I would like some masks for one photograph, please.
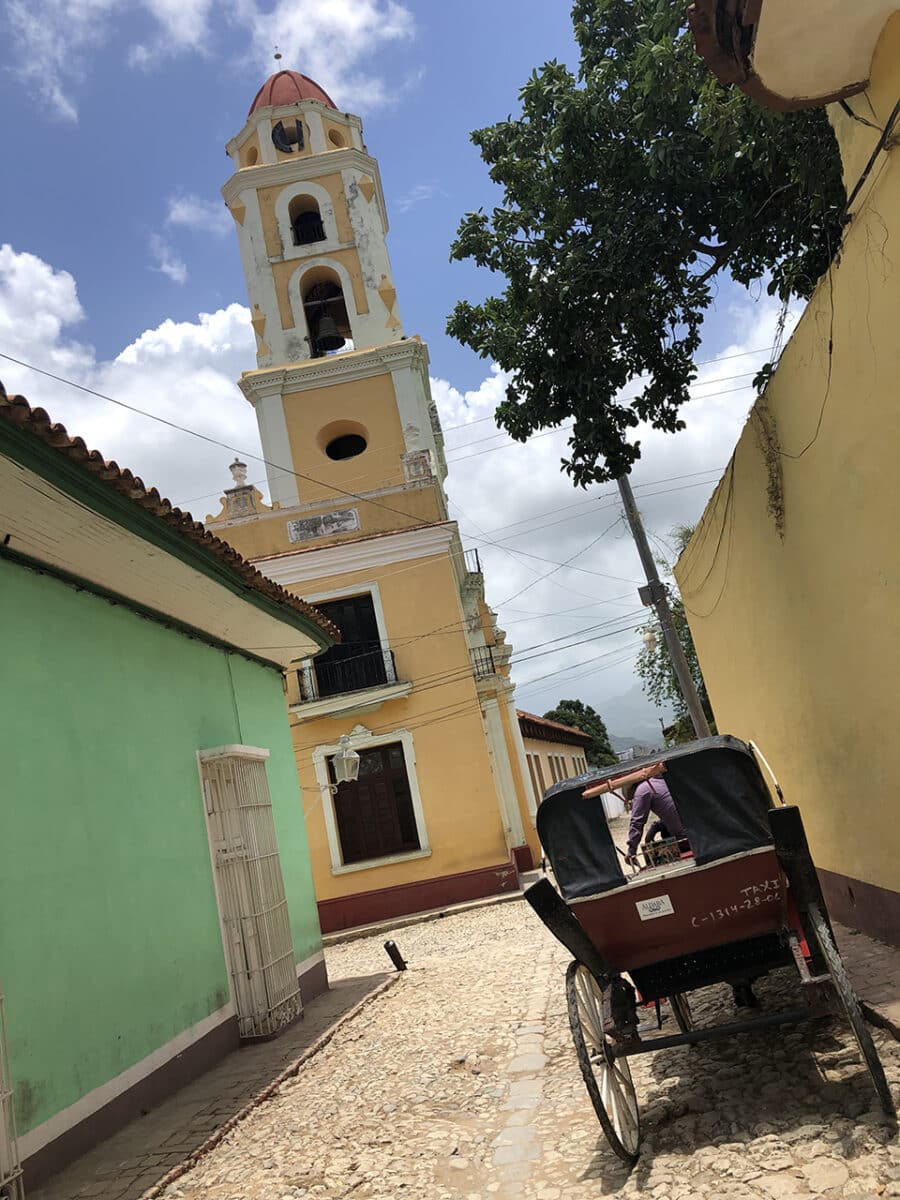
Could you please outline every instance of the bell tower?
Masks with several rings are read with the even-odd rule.
[[[404,332],[386,240],[388,223],[378,164],[365,147],[360,118],[339,111],[322,87],[300,73],[279,70],[261,86],[241,131],[226,146],[234,171],[222,191],[238,235],[256,341],[256,367],[242,374],[240,388],[257,415],[271,502],[263,499],[261,469],[235,460],[219,512],[205,522],[269,578],[315,604],[340,630],[340,641],[316,657],[291,664],[285,682],[322,928],[326,931],[515,887],[516,872],[539,854],[528,771],[510,676],[510,649],[486,602],[479,554],[463,548],[457,524],[448,518],[442,433],[430,390],[427,346]],[[348,743],[360,758],[358,779],[338,781],[334,759]]]
[[[236,225],[257,345],[257,370],[244,373],[239,385],[257,414],[273,504],[282,509],[316,503],[342,490],[356,493],[429,486],[434,497],[416,519],[446,520],[446,502],[441,484],[446,474],[440,428],[430,395],[425,344],[404,334],[386,242],[388,222],[378,164],[365,148],[360,118],[339,111],[325,90],[304,75],[284,69],[272,75],[257,92],[244,126],[225,148],[236,169],[222,191]]]

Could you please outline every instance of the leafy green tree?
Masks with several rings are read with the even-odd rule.
[[[520,93],[522,113],[471,135],[503,196],[497,208],[466,214],[459,227],[450,259],[468,259],[506,278],[505,289],[481,303],[459,302],[448,320],[448,333],[511,373],[511,382],[496,418],[516,441],[573,419],[565,469],[579,486],[619,477],[640,457],[640,443],[625,440],[642,420],[667,433],[684,428],[679,412],[688,399],[703,320],[724,270],[743,286],[763,283],[785,303],[793,296],[808,297],[838,246],[845,217],[838,148],[824,112],[816,108],[786,115],[769,111],[736,90],[724,91],[694,50],[683,4],[665,0],[576,0],[572,13],[581,62],[576,74],[554,60],[534,71]]]
[[[617,757],[610,744],[609,737],[604,721],[592,707],[579,700],[561,700],[554,709],[544,714],[544,718],[574,727],[591,736],[592,742],[585,752],[585,758],[590,765],[597,766],[611,765],[617,761]]]
[[[696,736],[675,674],[658,619],[654,616],[639,632],[654,634],[652,642],[645,642],[636,662],[636,669],[643,682],[644,691],[658,707],[669,702],[675,709],[675,720],[667,733],[667,740],[674,743],[690,741]],[[715,721],[686,614],[684,604],[673,583],[666,582],[674,627],[682,646],[697,691],[712,732],[716,731]],[[678,555],[685,549],[693,534],[695,527],[686,525],[674,528],[670,535]],[[659,559],[659,565],[671,577],[671,569],[665,560]]]

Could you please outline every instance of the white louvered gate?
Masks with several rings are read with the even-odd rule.
[[[217,892],[241,1038],[269,1037],[299,1016],[302,1006],[298,987],[290,925],[265,766],[268,751],[244,746],[230,746],[199,753],[208,828],[215,868]]]
[[[4,1000],[2,990],[0,986],[0,1196],[12,1200],[24,1200],[24,1192],[17,1146],[14,1106],[7,1045]]]

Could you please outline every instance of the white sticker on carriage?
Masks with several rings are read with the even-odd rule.
[[[640,900],[635,902],[639,917],[643,921],[674,914],[674,908],[668,894]]]

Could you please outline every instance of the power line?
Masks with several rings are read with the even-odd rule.
[[[414,681],[416,695],[421,695],[428,691],[464,683],[472,677],[471,665],[467,664],[464,668],[435,677],[423,676]],[[527,662],[544,656],[549,653],[557,653],[589,642],[622,635],[629,632],[628,626],[564,646],[531,655],[521,661]],[[341,717],[346,716],[358,711],[365,711],[371,703],[364,700],[358,705],[341,710]],[[570,669],[571,665],[559,669],[541,678],[549,678]],[[618,651],[613,650],[586,661],[594,662]],[[467,703],[460,700],[444,707],[452,707],[458,703]],[[629,614],[627,619],[632,620],[638,614]],[[292,711],[293,715],[302,717],[302,713]],[[415,725],[407,725],[406,728],[413,729]],[[536,681],[532,680],[522,687]],[[580,663],[574,665],[579,666],[584,665]],[[440,709],[432,711],[444,711]]]
[[[414,721],[404,724],[403,728],[411,732],[463,716],[470,712],[481,717],[480,705],[477,699],[468,699],[464,701],[455,702],[420,713]],[[396,720],[387,725],[370,727],[369,732],[375,734],[396,732]],[[522,685],[522,690],[564,671],[569,668],[563,668]],[[365,710],[369,705],[362,703],[358,707],[341,710],[342,717],[357,711]],[[310,743],[296,748],[295,753],[302,753],[316,748],[319,743]],[[592,663],[618,653],[615,649],[588,661]],[[302,715],[292,708],[290,716],[301,719],[294,722],[295,726],[303,724]],[[595,669],[596,673],[620,664],[616,661]]]
[[[730,361],[738,358],[751,356],[757,354],[768,353],[772,350],[770,346],[759,348],[728,355],[716,356],[706,360],[699,360],[693,365],[698,367],[726,361]],[[493,415],[477,418],[472,421],[453,426],[445,427],[442,432],[446,433],[461,429],[468,428],[477,423],[493,419]],[[722,382],[719,380],[707,382]]]
[[[131,412],[157,422],[176,431],[186,434],[235,454],[261,462],[274,470],[331,490],[335,493],[385,510],[426,525],[433,524],[426,519],[348,490],[270,461],[263,456],[244,451],[230,444],[137,407],[64,377],[0,351],[0,357],[55,381],[69,386]]]
[[[557,522],[550,522],[523,530],[518,533],[509,535],[505,538],[492,541],[488,539],[487,544],[503,551],[508,554],[518,555],[527,555],[531,557],[538,557],[533,555],[528,555],[528,551],[516,550],[501,545],[502,542],[511,540],[516,537],[524,536],[527,533],[533,533],[565,522],[586,514],[579,513],[575,516],[566,517]],[[685,487],[679,488],[666,489],[650,493],[642,494],[643,499],[649,499],[657,496],[664,495],[698,486],[703,486],[710,481],[705,480],[694,484],[685,485]],[[589,549],[593,542],[563,563],[554,564],[554,570],[548,572],[538,580],[533,581],[528,587],[532,586],[536,583],[553,575],[555,571],[564,567],[571,566],[572,560]],[[696,475],[712,473],[718,473],[722,468],[711,468],[706,471],[688,473],[683,476],[670,477],[671,479],[688,478]],[[454,505],[460,512],[463,517],[480,530],[483,536],[487,539],[487,533],[470,518],[455,502],[451,500]],[[585,502],[578,502],[579,507],[583,504],[593,504],[599,499],[616,496],[614,492],[611,491],[607,493],[603,493],[589,501]],[[523,593],[528,588],[526,588],[503,601],[497,602],[499,608]],[[600,511],[606,508],[613,507],[618,504],[618,500],[614,500],[613,505],[599,505],[597,511]],[[562,511],[567,508],[575,506],[562,506],[562,509],[552,510],[540,515],[551,515],[555,511]],[[638,486],[646,487],[653,486],[654,483],[666,482],[663,480],[659,480],[646,483]],[[510,528],[513,526],[502,526],[488,532],[494,533],[506,528]],[[584,568],[571,567],[574,570],[584,570]],[[635,583],[638,581],[632,580],[626,580]],[[523,523],[524,522],[517,522],[512,525]],[[597,537],[594,541],[600,540]],[[620,577],[610,577],[613,578],[622,578]]]
[[[614,498],[619,502],[617,488],[612,488],[585,499],[535,514],[530,517],[488,530],[479,529],[484,536],[492,536],[497,533],[524,524],[571,509],[592,506],[602,499]],[[636,491],[642,489],[707,474],[721,472],[725,467],[717,467],[641,482],[636,482],[632,485]]]
[[[529,445],[536,440],[562,432],[567,432],[574,427],[574,422],[562,424],[556,427],[533,434],[522,442],[513,441],[496,446],[486,448],[469,455],[465,455],[457,457],[446,457],[448,466],[485,454],[515,446]],[[746,391],[751,385],[745,385],[741,387],[727,389],[717,392],[708,394],[700,399],[709,399],[725,395]]]
[[[623,614],[582,631],[575,631],[525,648],[516,656],[516,666],[589,643],[629,632],[630,624],[643,611],[639,609],[629,613]],[[418,695],[435,687],[464,682],[472,675],[472,665],[470,661],[451,670],[428,673],[417,676],[413,681]],[[342,665],[372,655],[370,651],[341,660]],[[590,632],[591,636],[568,642],[565,646],[556,644],[584,632]],[[626,622],[621,628],[611,629],[607,627],[620,622]],[[420,638],[432,635],[423,633]],[[497,647],[485,647],[491,651]],[[603,628],[606,632],[598,633]]]
[[[691,390],[701,387],[707,387],[744,378],[755,377],[758,372],[751,371],[705,381],[699,381],[689,385]],[[484,438],[475,439],[447,448],[452,451],[462,450],[505,435],[506,431],[501,429],[497,432]],[[627,403],[640,398],[641,392],[633,395],[616,397],[617,403]],[[567,428],[572,428],[571,424],[567,425],[562,424],[547,432],[553,432]],[[737,391],[744,390],[751,384],[747,384],[735,389],[727,389],[727,391]],[[710,393],[709,396],[713,396],[727,393]],[[690,398],[705,399],[705,395]],[[488,417],[479,420],[492,419]],[[450,431],[444,429],[445,433]]]
[[[699,361],[696,365],[700,366],[760,353],[767,353],[771,351],[771,347],[765,347],[758,349]],[[693,387],[706,387],[755,374],[754,372],[745,372],[737,375],[699,382],[691,385]],[[495,419],[495,414],[490,414],[470,422],[443,428],[441,433],[445,434],[460,429],[468,428],[472,425],[486,421]],[[533,435],[524,443],[511,442],[502,444],[505,449],[509,445],[523,445],[537,437],[544,436],[565,429],[571,428],[571,425],[565,425]],[[500,430],[487,438],[465,443],[461,445],[447,448],[450,452],[463,449],[471,445],[479,444],[480,441],[487,441],[499,436],[504,436],[505,431]],[[751,385],[745,385],[738,388],[708,393],[696,399],[707,399],[744,390]],[[0,356],[25,367],[48,375],[52,378],[60,378],[31,365],[1,353]],[[179,507],[184,504],[190,504],[202,499],[213,498],[220,492],[212,492],[179,502]],[[384,452],[396,448],[392,445],[379,447],[367,447],[367,453],[377,453]],[[457,461],[462,461],[477,455],[466,455],[459,458],[447,458],[448,465]],[[265,479],[250,482],[252,487],[269,482]],[[84,387],[83,389],[91,394],[100,396],[100,398],[111,399]],[[151,418],[155,415],[147,413],[142,410],[134,409],[134,411]],[[623,401],[628,402],[637,398],[638,394],[633,396],[623,397]],[[489,448],[479,453],[486,453],[502,447],[498,446]],[[67,379],[60,380],[77,387],[82,387]],[[362,474],[349,478],[361,478]],[[256,456],[258,461],[266,461]],[[286,471],[286,468],[278,468]]]
[[[426,526],[435,524],[425,518],[315,478],[306,474],[274,463],[262,456],[243,451],[232,445],[121,401],[74,381],[13,357],[0,351],[0,357],[25,368],[132,412],[235,454],[254,459],[275,470],[331,490],[335,493],[392,513]],[[627,578],[579,568],[571,568],[591,575],[623,582],[637,582]],[[562,565],[536,555],[526,555],[558,566]],[[520,554],[527,554],[523,551],[516,552]],[[476,542],[482,539],[472,538]],[[488,540],[486,544],[494,544]]]
[[[268,467],[325,488],[333,492],[399,515],[424,525],[432,524],[426,519],[335,485],[326,483],[304,473],[280,466],[261,456],[250,454],[230,444],[146,411],[40,367],[0,352],[0,357],[18,365],[112,404],[208,443],[262,462]],[[572,566],[570,560],[560,563],[526,551],[518,550],[510,553],[548,563],[555,569],[546,575],[553,575],[559,569],[568,569],[617,581],[633,583],[637,581],[623,577]],[[497,545],[489,538],[484,537],[486,545]],[[476,542],[482,539],[472,538]]]
[[[601,666],[593,665],[582,671],[578,671],[553,684],[547,683],[554,675],[540,677],[532,683],[522,685],[516,689],[517,696],[530,692],[527,703],[534,703],[530,695],[537,695],[551,688],[558,694],[564,690],[569,691],[582,679],[593,676],[626,664],[633,663],[635,657],[632,650],[603,662]]]
[[[582,663],[571,664],[528,681],[517,687],[517,691],[524,691],[538,684],[543,684],[549,679],[575,668],[578,670],[578,674],[571,679],[580,678],[587,674],[592,674],[596,670],[592,664],[616,655],[621,655],[624,647],[617,647]],[[605,667],[610,668],[628,660],[634,656],[634,650],[629,650],[623,657],[618,659],[613,663],[607,663]],[[591,670],[581,672],[580,667],[591,665]]]
[[[573,607],[569,609],[564,609],[551,613],[545,613],[515,608],[506,609],[510,612],[522,614],[521,620],[540,618],[554,618],[583,611],[585,609],[601,604],[610,603],[614,600],[622,600],[632,597],[633,593],[630,592],[617,597],[594,601],[588,604]],[[584,619],[579,617],[573,617],[573,619]]]
[[[620,514],[612,523],[583,547],[565,561],[539,577],[499,603],[498,608],[510,602],[544,581],[559,570],[571,565],[574,560],[587,552],[620,523],[622,518]]]
[[[503,546],[498,542],[488,542],[487,544],[506,554],[516,562],[516,565],[522,566],[536,574],[538,573],[536,568],[531,567],[528,563],[524,563],[520,561],[522,556],[531,557],[536,557],[528,552],[520,550],[514,550]],[[554,582],[553,586],[558,586],[563,590],[584,596],[588,599],[597,602],[597,598],[581,591],[568,585],[563,588],[563,585]],[[464,518],[478,529],[482,528],[468,516],[451,497],[448,502],[461,513]],[[623,582],[635,583],[637,581],[631,580],[623,580]],[[571,568],[575,570],[579,570],[579,568]],[[501,607],[498,603],[497,608]],[[608,601],[611,603],[615,601]]]
[[[560,519],[531,527],[497,540],[497,544],[509,541],[515,538],[538,532],[589,515],[585,512],[579,512]],[[713,481],[708,479],[704,479],[691,484],[686,484],[680,487],[664,489],[653,492],[640,492],[639,497],[642,501],[698,487],[709,486]],[[607,493],[613,502],[598,505],[595,511],[603,511],[618,505],[619,501],[612,498],[613,493]],[[718,474],[721,468],[711,469],[709,473]],[[647,483],[644,487],[652,486]]]

